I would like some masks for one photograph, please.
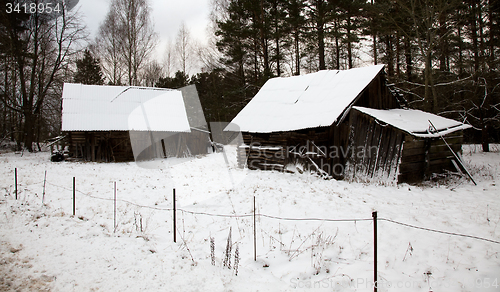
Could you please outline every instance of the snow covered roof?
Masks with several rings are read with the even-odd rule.
[[[255,96],[242,110],[224,130],[228,131],[236,131],[262,133],[297,130],[331,125],[338,120],[345,110],[379,73],[385,65],[372,66],[347,70],[325,70],[301,76],[279,77],[268,80]]]
[[[381,110],[354,106],[353,108],[373,117],[377,120],[395,127],[418,137],[422,137],[426,138],[431,137],[439,137],[459,130],[463,130],[472,127],[457,121],[419,110],[407,109],[397,109]],[[430,120],[436,128],[437,132],[432,128],[429,122]]]
[[[191,132],[182,93],[177,90],[141,87],[88,85],[65,83],[63,88],[62,123],[62,131],[152,131],[187,132]]]

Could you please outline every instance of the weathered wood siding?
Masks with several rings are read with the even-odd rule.
[[[452,161],[456,158],[441,138],[421,138],[407,135],[404,142],[401,162],[399,170],[398,182],[405,182],[412,183],[419,182],[429,177],[435,173],[443,173],[447,171],[457,171]],[[451,147],[455,153],[461,153],[461,146],[463,142],[463,131],[456,131],[443,137]]]
[[[402,131],[390,125],[386,125],[370,116],[353,109],[350,114],[351,135],[349,145],[357,154],[348,159],[346,166],[346,179],[353,181],[388,180],[393,180],[399,183],[415,183],[420,182],[436,173],[443,173],[448,170],[457,171],[453,163],[454,156],[441,138],[421,138]],[[443,137],[455,152],[460,152],[463,139],[463,131],[458,131]],[[366,149],[366,152],[359,151],[359,147]],[[365,152],[369,155],[361,155]]]
[[[79,132],[68,132],[68,139],[70,156],[88,161],[117,162],[134,160],[132,149],[128,132],[124,131],[96,131],[94,132],[83,131]]]
[[[321,152],[317,147],[323,146],[327,143],[329,135],[327,127],[291,132],[265,133],[244,133],[243,136],[245,146],[239,146],[239,162],[243,165],[246,156],[246,165],[251,169],[274,170],[284,171],[287,164],[291,163],[295,164],[300,163],[305,165],[306,161],[311,162],[310,159],[320,167],[327,164],[326,158],[313,154]]]
[[[80,131],[78,132],[68,132],[68,140],[70,156],[79,159],[86,161],[105,162],[119,162],[134,161],[135,159],[144,160],[155,158],[179,157],[202,154],[208,153],[209,141],[209,134],[201,131],[193,131],[190,133],[171,133],[151,132],[135,132],[131,133],[127,131]],[[151,140],[156,142],[151,146]],[[133,153],[134,150],[140,153]]]
[[[395,96],[391,93],[387,87],[385,78],[384,74],[380,74],[375,77],[367,87],[358,97],[354,105],[364,107],[376,109],[387,109],[398,108],[401,106]]]
[[[380,181],[395,180],[398,174],[397,169],[400,158],[402,146],[405,136],[403,132],[388,125],[384,125],[378,122],[373,118],[354,109],[350,112],[350,128],[349,147],[351,155],[347,159],[345,171],[345,179],[351,181],[367,181],[376,180]]]

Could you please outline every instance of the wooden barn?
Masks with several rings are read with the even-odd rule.
[[[400,166],[400,152],[407,139],[429,139],[429,137],[406,135],[403,130],[394,125],[394,131],[399,131],[394,137],[391,146],[400,146],[382,148],[378,145],[372,132],[382,131],[372,125],[380,121],[360,109],[371,109],[383,112],[402,108],[402,100],[387,87],[383,64],[369,67],[346,70],[327,70],[305,75],[270,79],[225,130],[230,131],[239,131],[243,133],[244,144],[238,147],[238,160],[241,166],[246,166],[251,169],[287,171],[315,171],[327,177],[354,180],[367,180],[378,174],[382,177],[397,172]],[[432,171],[442,172],[449,168],[437,162],[421,171],[426,174]],[[385,153],[374,160],[369,160],[365,157],[376,151],[373,146]],[[394,176],[399,182],[411,181],[415,178],[408,175]],[[449,159],[449,153],[441,152],[435,155],[438,160]],[[461,139],[455,139],[455,149],[461,145]],[[379,172],[381,165],[393,171]],[[385,164],[376,159],[390,160],[395,162]],[[368,136],[374,140],[369,143],[361,138]],[[425,163],[425,155],[411,158],[422,159],[421,163]],[[456,127],[456,135],[461,137],[460,127]],[[427,117],[444,118],[426,113]],[[353,108],[357,109],[357,115],[353,118]],[[403,163],[401,170],[411,165]],[[380,127],[385,129],[384,136],[388,131],[388,127]],[[450,134],[447,129],[443,133]],[[440,135],[435,133],[434,138]],[[371,163],[375,164],[370,168]]]
[[[209,133],[195,87],[191,86],[178,90],[155,88],[120,86],[102,86],[65,83],[63,91],[62,130],[66,137],[70,157],[87,161],[114,162],[145,160],[157,158],[178,157],[189,155],[206,154],[210,145]]]

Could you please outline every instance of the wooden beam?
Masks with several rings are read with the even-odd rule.
[[[91,158],[94,163],[96,161],[95,148],[96,148],[95,141],[95,134],[92,132],[90,137],[91,141]]]

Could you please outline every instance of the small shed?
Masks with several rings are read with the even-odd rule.
[[[422,142],[423,136],[418,136],[418,131],[409,136],[395,125],[393,129],[394,135],[388,134],[394,147],[374,160],[352,158],[355,148],[363,146],[365,150],[372,146],[381,147],[386,145],[375,145],[378,140],[372,134],[370,144],[361,138],[374,131],[388,132],[387,127],[373,127],[379,121],[360,109],[371,109],[380,111],[401,109],[405,103],[402,97],[391,89],[385,80],[384,64],[347,70],[325,70],[301,76],[271,78],[247,105],[237,115],[224,131],[242,131],[244,142],[238,149],[238,163],[251,169],[287,171],[305,171],[310,170],[339,179],[361,177],[360,168],[370,175],[382,165],[390,169],[399,167],[400,152],[403,140],[411,138]],[[399,178],[406,180],[406,168],[411,167],[406,157],[399,170],[404,172]],[[422,172],[427,173],[441,168],[433,161],[433,167],[427,167]],[[358,109],[353,120],[353,107]],[[461,139],[456,139],[456,147],[461,144]],[[411,159],[426,159],[422,155]],[[462,135],[456,127],[455,135]],[[433,115],[433,120],[440,117]]]
[[[208,130],[195,89],[190,87],[181,90],[141,87],[119,86],[102,86],[65,83],[63,88],[62,121],[62,131],[66,135],[69,148],[70,156],[88,161],[118,162],[125,161],[144,160],[161,157],[167,157],[202,154],[206,154],[210,142]]]
[[[361,107],[353,107],[350,114],[350,124],[353,132],[349,140],[349,146],[352,150],[352,155],[349,155],[346,165],[345,178],[354,181],[386,180],[411,183],[419,182],[435,173],[442,173],[446,171],[461,171],[460,164],[455,158],[453,151],[460,156],[463,139],[463,131],[471,126],[456,121],[419,110],[403,109],[380,110]]]

